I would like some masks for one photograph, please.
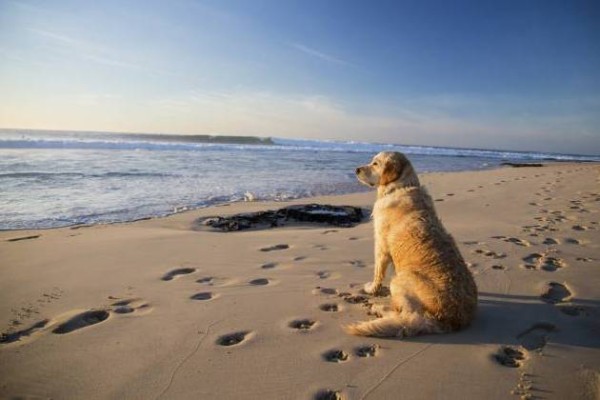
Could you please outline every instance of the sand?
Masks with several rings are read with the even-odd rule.
[[[310,399],[314,398],[381,399],[505,399],[509,398],[598,399],[600,382],[600,166],[592,164],[566,164],[532,168],[505,168],[491,171],[427,174],[420,178],[429,189],[444,224],[454,236],[477,281],[480,297],[478,315],[472,326],[461,332],[401,340],[353,337],[343,333],[340,324],[372,318],[360,298],[340,294],[358,295],[362,284],[371,279],[373,260],[372,224],[367,220],[355,227],[303,226],[225,233],[194,229],[194,221],[201,216],[222,215],[281,207],[281,203],[242,203],[187,212],[169,217],[116,225],[0,233],[0,330],[6,334],[0,346],[0,398],[107,399]],[[313,202],[372,207],[373,192],[309,199]],[[386,302],[386,298],[365,297],[368,303]]]

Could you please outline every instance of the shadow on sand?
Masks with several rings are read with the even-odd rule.
[[[546,344],[545,339],[548,343],[591,348],[600,348],[600,300],[576,299],[571,302],[552,304],[545,303],[537,296],[510,295],[493,293],[480,292],[477,316],[470,327],[460,332],[441,335],[427,335],[410,339],[411,341],[429,343],[521,345],[530,350]]]

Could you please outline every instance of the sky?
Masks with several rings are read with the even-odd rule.
[[[597,0],[407,1],[298,0],[134,1],[0,0],[0,128],[9,128],[191,134],[219,134],[364,141],[407,144],[600,154],[600,4]]]

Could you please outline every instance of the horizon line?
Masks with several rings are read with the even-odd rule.
[[[465,150],[490,151],[512,153],[532,153],[554,155],[594,157],[600,158],[600,154],[560,153],[556,152],[532,150],[516,150],[497,148],[486,148],[468,147],[446,146],[400,143],[373,142],[367,141],[331,139],[316,139],[297,137],[292,138],[273,136],[247,135],[218,133],[204,134],[196,133],[150,132],[115,131],[95,130],[78,130],[27,128],[8,128],[0,127],[0,134],[4,131],[28,131],[51,132],[95,133],[106,134],[144,135],[191,136],[210,136],[239,137],[265,139],[279,139],[302,140],[320,142],[334,142],[345,143],[352,142],[373,145],[382,145],[405,146],[428,148]]]

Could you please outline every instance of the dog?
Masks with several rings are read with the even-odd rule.
[[[345,331],[353,335],[381,337],[408,337],[423,334],[455,331],[467,327],[474,318],[477,306],[477,290],[473,277],[452,237],[444,228],[435,211],[431,197],[421,185],[413,167],[407,157],[398,152],[381,152],[374,157],[371,163],[355,169],[360,182],[377,189],[377,197],[372,214],[374,223],[375,263],[373,281],[364,285],[364,292],[374,295],[380,292],[388,264],[393,263],[396,274],[390,284],[391,306],[378,311],[373,307],[372,312],[381,318],[344,326]]]

